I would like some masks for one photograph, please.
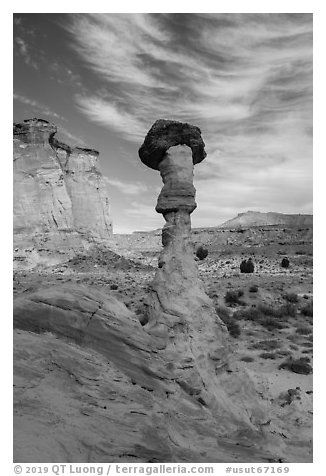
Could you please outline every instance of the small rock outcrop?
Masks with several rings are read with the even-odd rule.
[[[18,248],[22,242],[26,245],[40,245],[47,242],[47,247],[81,246],[83,241],[89,242],[107,240],[112,234],[112,226],[109,208],[109,200],[106,190],[104,180],[97,166],[99,153],[94,150],[77,147],[73,148],[58,141],[55,137],[57,130],[55,125],[41,119],[30,119],[14,125],[14,227],[15,243]]]

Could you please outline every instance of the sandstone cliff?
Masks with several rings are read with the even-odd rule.
[[[14,125],[14,226],[15,246],[20,248],[28,246],[41,247],[47,241],[47,247],[56,249],[80,247],[92,242],[104,242],[112,235],[112,226],[109,208],[109,199],[106,192],[104,180],[98,168],[98,161],[99,153],[94,150],[77,147],[73,148],[58,141],[55,137],[57,130],[56,126],[44,120],[38,119],[30,119]]]

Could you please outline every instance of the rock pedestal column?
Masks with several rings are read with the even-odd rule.
[[[214,379],[227,366],[227,332],[225,326],[216,314],[211,300],[206,294],[202,283],[199,279],[197,267],[194,257],[194,249],[191,239],[191,224],[190,215],[196,207],[195,196],[195,188],[193,184],[193,166],[204,159],[206,155],[203,142],[199,128],[174,121],[158,120],[152,127],[139,151],[140,158],[146,165],[160,171],[164,185],[158,198],[156,211],[163,214],[166,223],[162,231],[162,239],[163,249],[159,258],[158,268],[147,301],[147,321],[145,328],[156,340],[158,348],[165,349],[169,364],[178,382],[189,394],[209,398],[208,391]]]

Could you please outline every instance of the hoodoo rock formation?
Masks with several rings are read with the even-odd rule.
[[[162,239],[163,249],[160,256],[156,275],[151,287],[152,289],[148,304],[148,321],[146,328],[150,334],[155,335],[163,348],[179,334],[184,336],[192,323],[200,329],[204,325],[212,324],[218,331],[218,335],[224,334],[225,329],[221,320],[215,325],[216,316],[214,312],[204,317],[202,311],[212,310],[212,304],[205,292],[202,284],[198,277],[197,267],[194,258],[194,249],[191,239],[191,224],[190,215],[196,207],[195,196],[196,191],[193,182],[193,165],[205,159],[204,143],[201,137],[199,128],[186,124],[179,123],[174,121],[158,120],[152,127],[139,151],[140,158],[147,166],[160,171],[164,185],[158,198],[156,209],[157,213],[162,213],[166,222],[162,231]],[[216,349],[216,342],[220,339],[216,336],[212,336],[212,340]],[[200,155],[193,153],[200,150]],[[184,145],[187,141],[190,146]]]
[[[81,246],[83,242],[99,242],[107,240],[112,235],[112,225],[109,210],[109,200],[106,192],[104,180],[98,168],[97,164],[99,153],[94,150],[77,147],[73,148],[58,141],[55,137],[57,130],[56,126],[44,120],[38,119],[30,119],[14,125],[14,224],[15,246],[41,245],[47,242],[47,247],[58,248]]]
[[[240,406],[238,401],[232,401],[229,394],[232,377],[227,377],[230,363],[230,352],[226,327],[216,314],[212,301],[205,292],[203,285],[198,276],[194,247],[191,241],[191,224],[190,215],[196,207],[193,179],[193,166],[206,156],[199,128],[171,121],[158,120],[153,126],[139,151],[140,158],[147,165],[160,171],[164,185],[157,202],[156,211],[163,214],[166,223],[162,231],[162,239],[163,249],[160,256],[157,271],[147,301],[147,317],[145,321],[145,328],[149,334],[156,338],[157,345],[165,355],[168,368],[172,369],[177,382],[189,394],[195,396],[201,404],[208,407],[219,421],[234,428],[245,425],[250,431],[264,414],[251,391],[244,378],[232,383],[233,392],[237,386],[242,393],[246,387]],[[178,142],[177,131],[187,131],[187,134],[180,134]],[[247,411],[243,413],[243,405],[247,406]],[[200,155],[193,154],[200,149]],[[162,148],[161,133],[164,139]]]

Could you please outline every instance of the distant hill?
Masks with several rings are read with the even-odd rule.
[[[222,224],[217,228],[236,228],[241,227],[243,228],[257,226],[276,225],[299,226],[313,226],[313,215],[295,214],[285,214],[273,212],[268,212],[266,213],[254,211],[248,211],[243,213],[239,213],[236,217],[229,220]]]

